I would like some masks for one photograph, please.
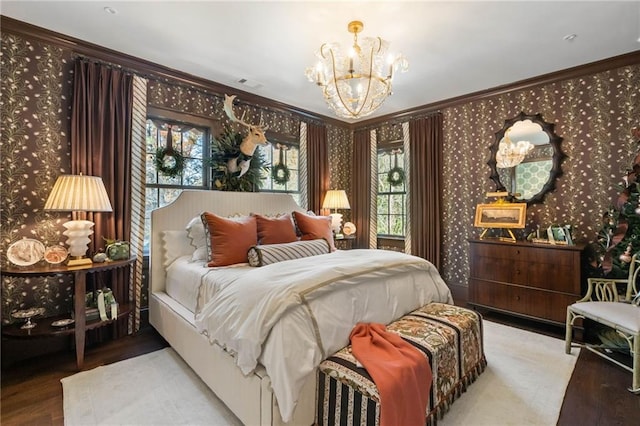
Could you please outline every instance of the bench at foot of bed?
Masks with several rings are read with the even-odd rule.
[[[482,372],[486,365],[483,346],[482,317],[477,312],[447,304],[431,303],[410,313],[388,325],[387,330],[398,334],[428,355],[433,375],[433,384],[426,416],[426,425],[436,425],[438,420],[448,411],[450,406]],[[319,367],[316,394],[317,407],[316,414],[316,424],[323,425],[345,424],[375,426],[379,425],[380,409],[378,390],[366,370],[357,366],[349,345],[321,363]]]

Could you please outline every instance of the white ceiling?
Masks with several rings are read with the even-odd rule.
[[[396,75],[393,94],[371,118],[412,108],[634,51],[640,50],[640,1],[572,1],[568,2],[514,1],[489,2],[485,1],[368,1],[173,1],[22,1],[1,0],[1,14],[200,77],[319,114],[333,117],[316,86],[305,79],[304,69],[316,63],[314,53],[324,41],[336,41],[349,45],[353,38],[347,31],[347,22],[360,19],[366,25],[360,37],[379,36],[391,42],[390,50],[404,54],[409,59],[409,72]],[[107,5],[116,10],[116,15],[104,12]],[[571,41],[563,40],[569,33],[578,35]],[[249,84],[238,83],[239,79],[247,79]]]

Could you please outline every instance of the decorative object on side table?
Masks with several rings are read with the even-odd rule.
[[[11,315],[13,318],[20,319],[24,319],[27,321],[19,328],[24,329],[30,329],[34,328],[37,324],[30,319],[36,316],[41,315],[45,312],[45,308],[39,307],[41,308],[33,308],[22,310],[12,312]]]
[[[356,232],[356,225],[351,222],[346,222],[343,226],[343,232],[345,236],[347,236],[354,235]]]
[[[15,242],[8,247],[7,252],[7,259],[13,264],[17,266],[31,266],[42,260],[45,252],[45,247],[40,241],[33,239],[25,238]]]
[[[46,248],[44,254],[44,258],[46,262],[52,265],[56,265],[60,264],[66,260],[68,256],[68,250],[64,247],[60,245],[53,245],[55,246],[50,246]]]
[[[100,177],[79,174],[81,175],[62,175],[58,177],[44,207],[44,211],[98,212],[112,212],[112,208],[104,185]],[[93,230],[94,222],[86,220],[71,220],[62,225],[67,229],[62,233],[68,237],[69,253],[73,258],[69,260],[68,266],[91,265],[91,259],[85,257]]]
[[[130,246],[129,242],[121,241],[107,240],[108,244],[106,248],[106,253],[109,259],[114,260],[124,260],[129,258],[130,254]]]
[[[75,320],[70,318],[66,318],[66,319],[57,320],[52,322],[51,325],[54,327],[61,328],[65,328],[69,326],[75,322]]]

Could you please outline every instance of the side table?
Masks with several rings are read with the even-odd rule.
[[[75,338],[77,369],[82,370],[84,357],[86,331],[91,329],[98,328],[111,323],[116,320],[103,321],[99,320],[87,322],[85,314],[85,301],[87,274],[108,271],[133,266],[137,259],[133,257],[126,260],[112,261],[87,265],[68,267],[64,265],[36,265],[28,267],[17,267],[11,266],[3,267],[1,274],[6,276],[23,278],[34,277],[41,277],[61,275],[72,275],[74,283],[74,313],[75,321],[72,327],[65,329],[54,329],[50,324],[61,317],[54,317],[36,320],[37,324],[33,329],[21,329],[19,325],[6,326],[2,328],[2,335],[19,338],[39,337],[57,335],[74,334]],[[118,318],[128,315],[133,309],[134,304],[119,302]]]
[[[343,235],[345,236],[338,237],[334,237],[334,242],[336,246],[337,249],[344,250],[349,250],[353,248],[353,244],[355,240],[355,236],[353,235]]]

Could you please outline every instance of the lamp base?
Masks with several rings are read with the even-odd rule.
[[[66,266],[70,267],[77,266],[92,265],[93,261],[89,258],[83,257],[79,257],[81,258],[69,259]]]
[[[88,250],[88,246],[90,242],[90,236],[94,233],[91,228],[95,225],[92,221],[82,220],[72,220],[62,224],[66,229],[62,234],[68,237],[66,242],[69,247],[69,255],[76,260],[84,258]],[[91,263],[90,259],[87,260]]]

